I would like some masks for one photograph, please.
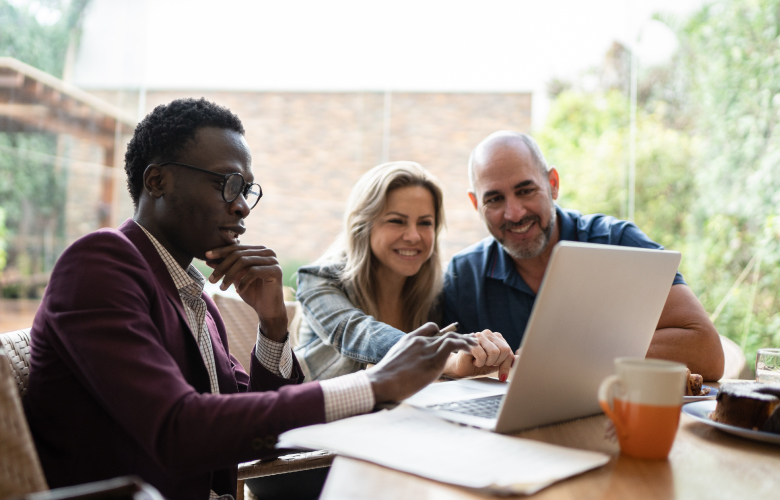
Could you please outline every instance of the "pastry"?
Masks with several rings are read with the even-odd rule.
[[[776,410],[780,405],[780,391],[767,390],[767,384],[753,383],[738,383],[734,384],[726,384],[721,387],[716,399],[717,405],[710,418],[715,421],[726,424],[756,430],[763,430],[768,421],[773,428],[780,427],[780,423],[776,421],[780,416]]]
[[[703,377],[698,374],[692,374],[689,368],[687,372],[686,396],[699,396],[707,394],[709,392],[709,388],[707,388],[706,392],[702,393]]]

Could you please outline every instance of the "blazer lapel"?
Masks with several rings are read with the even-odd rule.
[[[169,301],[174,307],[185,330],[188,334],[185,342],[191,345],[197,354],[197,362],[205,377],[203,391],[209,392],[211,387],[207,368],[198,347],[196,338],[189,325],[182,301],[174,282],[167,267],[149,238],[133,219],[129,219],[118,228],[136,246],[151,268],[161,285]],[[232,371],[229,366],[229,358],[226,354],[214,321],[207,314],[206,323],[211,340],[217,374],[217,380],[220,386],[220,393],[223,389],[234,388],[226,392],[238,392],[235,379],[226,375],[232,375]],[[203,296],[209,310],[209,304],[213,303],[204,292]],[[222,356],[217,355],[221,349]],[[190,382],[197,386],[202,384]],[[231,381],[232,385],[227,382]]]
[[[196,338],[189,326],[186,314],[184,310],[181,298],[170,274],[165,264],[151,241],[148,237],[135,221],[128,219],[117,229],[121,232],[126,235],[131,242],[136,246],[150,266],[155,275],[161,284],[167,297],[174,307],[183,323],[193,339]]]

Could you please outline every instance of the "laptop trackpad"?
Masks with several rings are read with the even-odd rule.
[[[437,383],[430,384],[419,392],[406,400],[405,403],[415,406],[422,407],[449,402],[486,397],[496,395],[505,394],[509,384],[490,378],[461,380]]]

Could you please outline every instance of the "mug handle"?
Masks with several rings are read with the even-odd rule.
[[[614,411],[614,405],[613,401],[614,397],[614,388],[616,384],[621,384],[620,378],[616,375],[610,375],[601,382],[598,392],[598,397],[601,408],[614,424],[617,432],[619,436],[624,436],[624,428]]]

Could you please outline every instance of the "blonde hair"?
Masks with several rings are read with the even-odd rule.
[[[372,227],[384,209],[389,193],[402,187],[417,186],[426,188],[432,194],[434,205],[434,237],[432,254],[415,275],[407,278],[402,291],[403,321],[404,330],[408,332],[417,328],[428,321],[429,314],[442,287],[442,270],[438,238],[444,223],[443,194],[438,180],[419,164],[407,160],[381,164],[366,172],[353,187],[347,203],[343,229],[336,241],[317,262],[324,263],[344,262],[340,278],[350,301],[366,313],[378,318],[379,309],[376,297],[377,286],[374,269],[378,263],[370,248],[370,239]]]

